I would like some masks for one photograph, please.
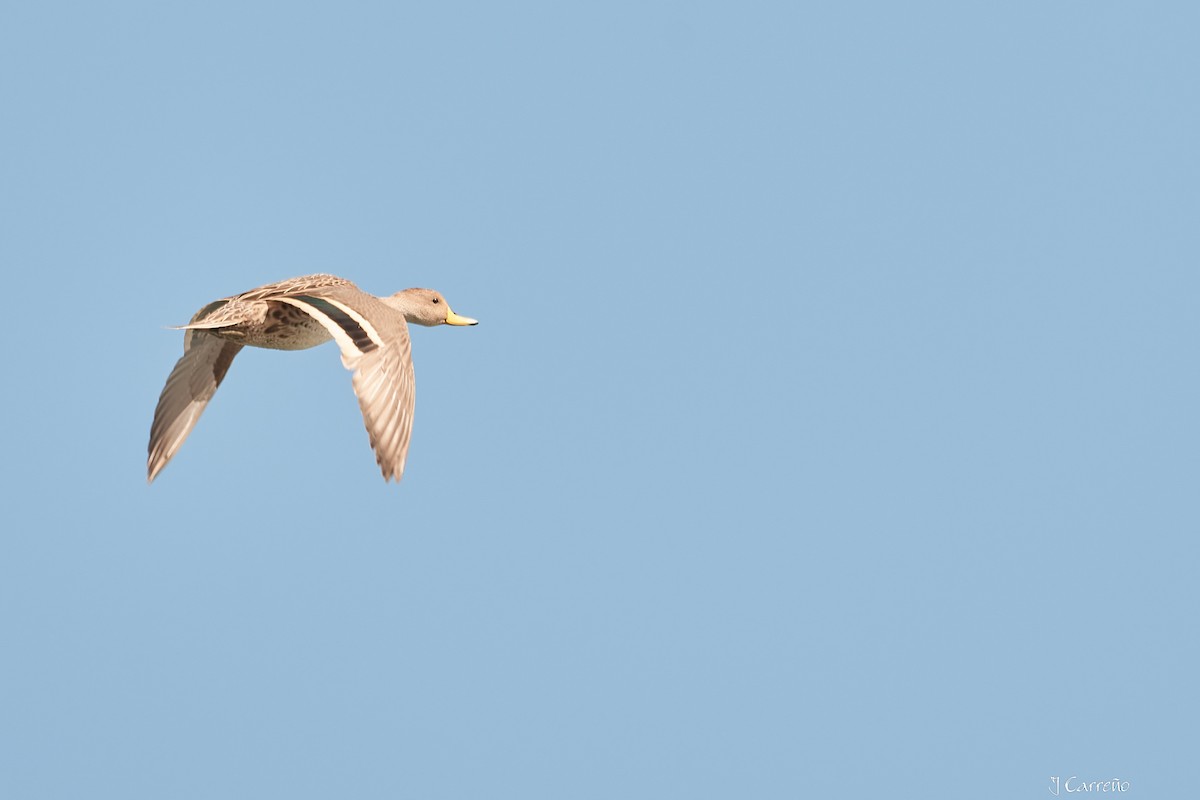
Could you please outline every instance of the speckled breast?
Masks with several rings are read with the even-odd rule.
[[[226,328],[214,333],[243,345],[282,350],[297,350],[310,348],[330,340],[331,336],[323,327],[300,309],[286,303],[258,301],[265,306],[264,312],[253,315],[253,321],[246,322],[233,328]]]

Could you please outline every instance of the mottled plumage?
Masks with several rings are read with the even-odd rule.
[[[344,367],[353,371],[353,384],[372,446],[385,479],[398,481],[403,473],[412,425],[415,391],[407,322],[424,325],[474,325],[476,321],[455,315],[438,292],[426,289],[411,289],[386,297],[376,297],[358,289],[352,282],[330,275],[319,274],[289,279],[206,304],[185,327],[185,351],[168,378],[157,405],[148,448],[148,481],[152,481],[184,443],[242,346],[289,350],[306,349],[334,338],[340,348]]]

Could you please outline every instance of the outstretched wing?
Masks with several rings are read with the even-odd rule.
[[[352,285],[319,288],[308,293],[274,297],[275,301],[288,303],[302,310],[329,331],[341,350],[343,365],[354,372],[353,383],[373,450],[385,479],[399,481],[402,476],[409,444],[415,404],[415,385],[407,323],[401,313]]]
[[[185,337],[185,353],[177,362],[168,379],[158,401],[151,429],[148,450],[148,482],[152,482],[175,454],[188,436],[224,377],[237,353],[242,349],[242,345],[226,341],[200,330],[189,330]]]

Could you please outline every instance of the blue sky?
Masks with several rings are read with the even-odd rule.
[[[1185,3],[463,3],[31,4],[6,9],[0,27],[0,254],[9,286],[0,555],[0,796],[43,798],[488,798],[1044,797],[1051,777],[1130,781],[1129,797],[1184,796],[1194,784],[1197,652],[1197,265],[1197,9]],[[399,486],[382,482],[334,346],[294,353],[245,350],[183,450],[150,488],[144,482],[146,440],[157,395],[183,344],[178,325],[209,300],[317,270],[337,273],[378,294],[428,285],[481,325],[413,331],[418,410],[406,476]]]

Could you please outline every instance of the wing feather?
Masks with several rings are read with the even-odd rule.
[[[152,482],[177,452],[192,430],[221,382],[242,345],[225,341],[203,331],[188,331],[185,338],[185,353],[177,362],[166,382],[157,404],[150,434],[147,466],[148,482]]]
[[[315,288],[303,294],[277,297],[278,301],[287,303],[301,309],[329,331],[341,350],[343,365],[353,372],[352,382],[372,447],[385,479],[399,481],[403,473],[410,440],[415,404],[415,383],[407,324],[401,313],[351,284]]]

